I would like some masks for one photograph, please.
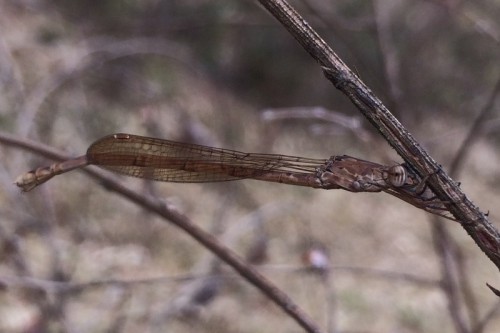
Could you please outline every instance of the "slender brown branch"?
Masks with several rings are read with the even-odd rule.
[[[500,234],[478,207],[473,204],[462,191],[459,186],[423,148],[362,81],[333,51],[330,47],[292,7],[285,0],[259,0],[262,5],[279,21],[320,65],[326,77],[333,83],[335,87],[343,92],[372,124],[398,153],[422,178],[426,177],[429,186],[440,200],[446,203],[450,211],[476,243],[497,267],[500,268]]]
[[[451,164],[449,173],[453,177],[457,177],[459,172],[462,165],[465,160],[467,154],[470,152],[472,144],[483,134],[481,130],[484,125],[486,120],[491,114],[494,109],[495,101],[497,97],[500,93],[500,79],[498,79],[488,100],[482,109],[472,125],[469,130],[464,140],[459,149],[455,155],[454,159]]]
[[[81,170],[98,181],[107,189],[118,194],[141,207],[153,212],[183,230],[192,237],[240,274],[245,279],[256,287],[298,323],[303,328],[308,332],[322,332],[319,328],[298,305],[293,302],[287,294],[282,291],[256,270],[242,260],[239,256],[219,242],[214,236],[208,233],[191,222],[190,219],[173,208],[166,205],[152,198],[144,196],[127,188],[102,171],[86,168]],[[4,144],[24,149],[55,160],[64,160],[71,157],[59,151],[39,143],[28,140],[22,140],[8,134],[0,133],[0,141]]]
[[[441,259],[441,273],[443,281],[442,288],[448,301],[448,309],[452,318],[457,331],[462,332],[468,332],[463,314],[461,310],[459,296],[461,291],[464,298],[471,322],[469,326],[473,327],[478,326],[478,316],[477,301],[473,293],[468,279],[466,275],[468,271],[463,260],[460,259],[460,249],[456,244],[443,222],[437,218],[432,218],[432,230],[434,238],[434,247],[437,254]],[[449,173],[454,177],[458,176],[461,167],[471,149],[474,142],[480,137],[482,133],[481,129],[484,123],[491,113],[497,96],[500,92],[500,78],[497,82],[486,103],[474,121],[453,160],[451,164]]]
[[[124,279],[115,279],[95,280],[87,282],[56,281],[23,276],[12,276],[0,275],[0,286],[3,288],[19,288],[43,290],[48,293],[62,293],[71,294],[81,293],[85,291],[93,291],[94,289],[112,286],[131,287],[145,285],[175,283],[184,283],[190,281],[211,278],[221,278],[232,277],[232,275],[224,274],[197,275],[189,274],[176,276],[164,276],[160,277],[130,280]]]
[[[456,258],[455,249],[451,242],[453,242],[442,221],[433,221],[432,228],[433,242],[435,250],[441,260],[440,264],[442,281],[441,288],[446,296],[448,309],[450,315],[456,332],[463,333],[468,332],[467,324],[462,311],[460,293],[457,283],[456,270]]]
[[[342,272],[347,272],[355,274],[362,276],[369,276],[374,278],[397,281],[401,281],[413,284],[420,287],[435,288],[441,283],[437,280],[428,277],[424,277],[409,273],[391,271],[387,270],[370,268],[354,266],[335,266],[332,267],[335,274]]]

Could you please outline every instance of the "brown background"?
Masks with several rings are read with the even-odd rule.
[[[80,155],[94,139],[115,132],[126,132],[254,152],[277,153],[322,158],[342,153],[385,164],[398,163],[399,157],[376,135],[346,98],[324,79],[320,69],[274,19],[252,1],[4,1],[0,1],[0,130]],[[11,183],[18,174],[51,161],[17,149],[1,146],[0,191],[0,283],[0,332],[135,332],[139,331],[204,332],[295,332],[301,330],[258,291],[223,266],[211,280],[201,277],[210,273],[214,261],[208,252],[181,231],[110,192],[78,171],[59,177],[23,196]],[[323,327],[330,325],[343,332],[455,332],[458,320],[449,316],[449,297],[438,284],[446,270],[463,270],[458,285],[468,287],[473,296],[459,295],[457,303],[469,327],[479,327],[489,312],[498,308],[497,300],[485,286],[485,281],[500,287],[497,270],[456,223],[445,221],[453,242],[448,251],[461,253],[448,269],[435,251],[429,215],[386,194],[355,194],[249,181],[215,184],[160,184],[122,177],[125,186],[163,199],[244,256],[257,244],[266,244],[267,256],[261,269]],[[445,168],[459,147],[472,122],[486,103],[499,76],[500,7],[497,1],[331,1],[309,0],[292,3]],[[499,194],[498,104],[482,128],[458,179],[466,193],[485,211],[490,210],[490,220],[497,226]],[[304,250],[317,243],[329,253],[332,269],[327,277],[302,270]],[[218,292],[208,305],[193,308],[189,295],[200,284]],[[354,124],[349,127],[313,116],[316,106],[348,118]],[[284,119],[271,121],[264,115],[270,110],[301,112],[301,119],[286,113]],[[482,332],[498,332],[500,319],[493,313]],[[61,290],[83,282],[79,292],[65,293]],[[176,277],[195,277],[181,282]]]

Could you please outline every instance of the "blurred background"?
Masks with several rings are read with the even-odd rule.
[[[75,156],[83,154],[90,143],[107,134],[125,132],[252,152],[276,153],[318,158],[346,154],[384,164],[400,163],[400,159],[361,116],[354,106],[323,77],[320,68],[289,34],[256,1],[200,0],[89,1],[0,0],[0,130],[26,140],[34,140]],[[330,332],[496,332],[500,331],[499,302],[484,284],[500,287],[497,270],[456,222],[439,220],[387,194],[355,194],[337,190],[325,191],[249,180],[214,184],[154,183],[116,176],[125,186],[171,205],[247,259],[288,294],[324,329]],[[18,174],[53,162],[43,156],[0,144],[0,332],[301,332],[300,328],[264,296],[180,230],[112,192],[79,171],[58,177],[25,195],[11,184]],[[447,169],[477,116],[490,104],[484,123],[474,133],[476,140],[469,148],[457,178],[464,190],[498,228],[499,172],[499,98],[492,94],[500,75],[500,4],[497,0],[339,1],[307,0],[291,2],[342,58],[361,77],[440,164]]]

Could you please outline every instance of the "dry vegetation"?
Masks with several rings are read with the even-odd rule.
[[[359,115],[353,106],[324,79],[318,67],[273,18],[251,1],[86,1],[0,0],[0,125],[3,131],[79,156],[94,139],[115,132],[127,132],[255,152],[269,152],[321,158],[341,153],[391,165],[400,159]],[[354,194],[341,191],[325,191],[252,181],[212,184],[147,183],[137,179],[119,178],[128,187],[168,202],[244,257],[255,248],[267,249],[258,269],[292,297],[321,327],[330,327],[331,332],[496,332],[500,331],[499,301],[485,286],[486,281],[500,288],[497,270],[457,223],[444,221],[448,239],[444,258],[435,248],[443,241],[432,232],[431,223],[436,223],[428,214],[385,194]],[[58,177],[24,196],[11,183],[18,174],[52,161],[2,144],[0,176],[0,332],[297,332],[301,329],[263,295],[174,226],[122,198],[78,172]],[[500,7],[497,1],[334,1],[309,0],[293,3],[366,82],[446,169],[474,119],[486,103],[499,76]],[[498,112],[492,112],[467,156],[458,179],[466,193],[499,224]],[[332,265],[327,273],[308,270],[302,258],[310,247],[326,249]],[[350,127],[313,116],[313,106],[321,106],[354,122]],[[271,121],[262,115],[265,110],[291,110],[302,113],[285,113],[285,118]],[[447,282],[458,288],[446,289]]]

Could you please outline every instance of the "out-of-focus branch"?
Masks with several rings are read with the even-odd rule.
[[[245,262],[236,254],[220,242],[212,235],[206,232],[190,221],[189,218],[180,213],[176,209],[150,197],[147,197],[127,188],[108,175],[104,172],[90,168],[86,168],[81,170],[98,181],[103,187],[156,214],[183,230],[192,237],[239,273],[242,277],[255,286],[277,305],[281,308],[301,326],[308,332],[321,332],[317,326],[304,312],[300,307],[291,300],[289,296],[278,288],[260,273]],[[71,157],[55,149],[33,141],[19,139],[11,135],[4,133],[0,133],[0,141],[4,144],[24,149],[54,160],[64,160]]]
[[[434,247],[437,254],[441,260],[441,274],[443,282],[442,287],[448,302],[448,308],[457,332],[470,332],[466,325],[464,315],[460,306],[461,303],[459,297],[461,291],[464,297],[472,326],[478,326],[478,316],[477,303],[470,287],[470,284],[466,275],[467,269],[463,267],[464,261],[459,258],[460,254],[460,250],[456,245],[443,222],[440,219],[432,217],[432,229],[434,241]],[[483,133],[481,129],[486,121],[493,111],[496,98],[500,92],[500,78],[496,84],[487,102],[479,113],[458,150],[451,164],[449,173],[454,177],[458,176],[460,168],[463,164],[474,143]]]
[[[496,84],[488,100],[470,128],[468,133],[455,156],[455,157],[451,164],[449,172],[451,176],[456,177],[460,171],[460,168],[465,160],[466,156],[470,150],[472,145],[483,133],[481,130],[485,124],[486,119],[489,117],[494,109],[495,100],[500,93],[500,78],[496,83]]]
[[[55,91],[60,88],[63,84],[80,76],[84,73],[97,68],[104,63],[125,57],[141,55],[159,55],[170,58],[200,73],[192,64],[194,63],[188,52],[179,45],[159,38],[138,38],[121,40],[117,40],[109,38],[96,38],[87,40],[81,43],[86,46],[85,51],[82,51],[76,59],[72,59],[71,63],[64,68],[60,68],[49,76],[44,78],[25,96],[17,117],[18,132],[22,137],[27,136],[31,129],[36,115],[44,101]],[[84,49],[81,45],[75,49]]]

